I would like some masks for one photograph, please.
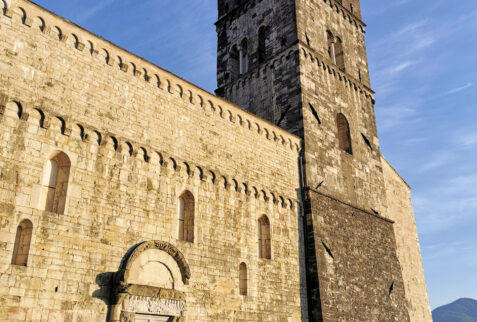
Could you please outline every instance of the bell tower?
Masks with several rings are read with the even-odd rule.
[[[302,156],[299,161],[303,169],[302,196],[308,301],[309,321],[410,321],[392,221],[386,218],[387,205],[385,185],[374,111],[374,93],[371,89],[365,43],[365,25],[362,20],[359,0],[218,0],[219,18],[216,24],[218,39],[217,75],[218,83],[217,94],[251,112],[303,138]]]
[[[299,65],[297,27],[295,5],[294,0],[218,0],[219,16],[216,26],[218,37],[217,75],[218,85],[217,94],[270,122],[278,125],[297,135],[302,135],[300,94]]]

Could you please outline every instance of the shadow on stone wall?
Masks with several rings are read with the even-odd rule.
[[[95,281],[99,288],[92,293],[93,298],[99,299],[105,303],[107,307],[107,315],[106,321],[109,321],[111,310],[111,292],[114,272],[104,272],[106,273],[101,273],[97,275]]]

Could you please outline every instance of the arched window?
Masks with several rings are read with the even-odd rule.
[[[335,63],[338,67],[340,69],[344,71],[345,69],[344,52],[343,48],[343,44],[341,38],[337,37],[336,36],[335,47]]]
[[[178,239],[184,241],[190,242],[194,242],[194,227],[195,203],[193,195],[189,191],[185,191],[179,198],[178,207],[178,219],[179,223],[178,228]]]
[[[329,56],[334,64],[336,63],[335,56],[335,48],[334,44],[335,42],[335,38],[331,31],[328,30],[327,32],[328,50]]]
[[[249,66],[248,57],[249,59],[248,52],[248,43],[247,39],[243,39],[240,45],[239,52],[240,73],[241,75],[247,73],[248,71],[248,64]]]
[[[233,80],[237,79],[240,72],[239,56],[239,52],[236,45],[234,45],[231,49],[229,54],[229,58],[230,70],[232,80]]]
[[[258,52],[257,52],[259,64],[265,62],[267,55],[266,49],[267,31],[268,28],[266,26],[262,26],[259,30],[258,37]]]
[[[13,253],[12,262],[13,265],[27,266],[29,252],[30,248],[32,232],[33,226],[30,220],[25,219],[18,225],[16,235]]]
[[[258,230],[259,252],[259,257],[262,258],[267,259],[271,259],[271,244],[270,223],[268,217],[264,214],[258,221]]]
[[[69,158],[64,152],[59,152],[47,162],[43,175],[41,199],[40,200],[40,209],[64,215],[69,178],[71,163]]]
[[[246,264],[242,262],[239,266],[239,294],[245,296],[247,296],[248,290],[248,285],[247,270],[247,266]]]
[[[327,32],[328,48],[328,52],[333,64],[337,65],[340,69],[344,71],[345,70],[344,55],[343,44],[341,38],[337,37],[334,36],[332,32],[328,30]]]
[[[352,145],[351,140],[350,129],[349,124],[346,118],[343,114],[339,113],[336,118],[338,133],[339,147],[343,150],[350,154],[352,154]]]

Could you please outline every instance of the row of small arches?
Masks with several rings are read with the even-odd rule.
[[[227,91],[236,90],[240,87],[243,87],[253,79],[258,78],[262,76],[266,76],[267,72],[278,68],[283,65],[296,53],[296,49],[292,49],[276,58],[270,61],[265,62],[262,67],[255,69],[249,73],[238,79],[231,82],[233,85],[229,85]]]
[[[370,99],[374,105],[374,99],[367,89],[363,89],[356,80],[353,79],[349,76],[343,75],[341,71],[336,71],[334,67],[326,63],[323,58],[314,57],[312,53],[308,53],[305,48],[302,48],[302,53],[305,58],[309,58],[313,64],[316,62],[316,66],[323,69],[323,71],[329,71],[327,72],[337,78],[350,88],[354,88],[355,92],[359,90],[359,93],[364,94],[366,98]]]
[[[116,136],[110,135],[104,135],[100,132],[96,130],[90,130],[86,127],[80,124],[76,124],[70,129],[64,118],[60,116],[54,116],[50,120],[40,108],[33,108],[27,113],[20,102],[16,101],[10,101],[0,113],[15,118],[35,124],[41,128],[46,129],[56,130],[63,134],[80,140],[80,141],[102,146],[111,151],[114,151],[126,156],[135,157],[144,162],[165,167],[185,176],[192,177],[196,177],[202,181],[207,181],[227,189],[240,193],[265,201],[270,201],[284,208],[293,209],[295,204],[291,199],[287,199],[273,192],[267,192],[254,186],[249,187],[247,183],[222,175],[217,175],[215,171],[211,170],[205,170],[199,165],[194,166],[185,161],[179,161],[175,158],[156,151],[150,153],[146,147],[142,147],[137,148],[130,142],[126,140],[119,140]]]
[[[363,32],[365,31],[364,26],[364,24],[359,20],[354,17],[354,10],[351,6],[350,9],[344,7],[342,3],[339,2],[341,1],[335,0],[323,0],[324,2],[329,4],[331,8],[332,8],[346,20],[347,20],[357,28]],[[353,15],[351,15],[348,11],[347,13],[348,9],[350,12],[353,10]]]
[[[146,68],[141,68],[133,62],[127,63],[125,59],[120,56],[115,57],[105,47],[97,50],[91,41],[87,41],[89,47],[88,50],[90,54],[94,56],[99,55],[103,59],[105,63],[111,66],[116,65],[115,60],[116,58],[118,68],[126,73],[130,69],[133,75],[141,78],[148,82],[152,82],[158,89],[163,89],[172,94],[175,94],[193,104],[197,103],[203,108],[213,113],[217,113],[220,117],[264,136],[268,139],[273,140],[296,151],[300,150],[300,146],[289,138],[287,139],[264,126],[239,113],[234,113],[229,109],[225,109],[220,105],[215,103],[211,100],[200,94],[195,95],[192,91],[179,84],[174,84],[168,79],[161,77],[157,74],[150,74]],[[45,33],[50,30],[42,17],[35,17],[33,20],[28,17],[25,9],[18,7],[13,10],[23,23],[32,26],[37,27],[40,31]],[[83,50],[86,46],[76,34],[71,33],[72,45],[78,49]],[[59,41],[68,41],[69,37],[59,26],[53,26]],[[218,99],[215,96],[211,99]],[[3,7],[6,8],[6,3]],[[206,95],[211,95],[207,92]],[[266,134],[273,133],[270,135]]]

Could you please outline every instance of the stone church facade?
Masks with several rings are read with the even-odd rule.
[[[432,321],[410,195],[410,188],[380,154],[364,42],[364,29],[358,0],[219,0],[217,86],[215,96],[26,0],[1,0],[0,5],[0,249],[0,321]]]

